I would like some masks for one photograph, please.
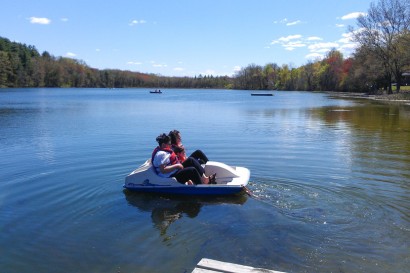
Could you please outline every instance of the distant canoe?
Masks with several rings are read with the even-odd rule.
[[[272,96],[275,94],[269,93],[251,93],[251,96]]]
[[[156,90],[154,91],[150,91],[151,94],[162,94],[162,91],[158,90],[160,91]]]

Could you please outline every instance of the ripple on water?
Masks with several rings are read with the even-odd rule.
[[[287,271],[344,272],[399,272],[408,267],[409,197],[408,110],[398,107],[352,102],[338,99],[330,100],[321,95],[302,92],[281,92],[271,100],[250,100],[249,92],[237,92],[169,90],[160,97],[147,96],[146,91],[68,90],[14,91],[6,93],[15,103],[1,102],[11,109],[29,106],[33,111],[6,111],[0,115],[3,130],[0,140],[3,161],[0,188],[0,231],[1,244],[9,247],[1,259],[9,272],[56,272],[62,268],[68,272],[134,272],[136,267],[142,272],[185,272],[203,257]],[[149,157],[157,135],[175,128],[181,130],[188,150],[202,149],[211,159],[249,168],[251,172],[249,187],[256,196],[233,202],[157,197],[129,194],[123,190],[124,177]],[[163,121],[170,108],[175,109],[173,123]],[[200,122],[191,122],[192,113],[200,112]],[[36,103],[40,94],[42,103]]]

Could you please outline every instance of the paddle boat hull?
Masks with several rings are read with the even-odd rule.
[[[149,158],[145,163],[129,174],[125,179],[124,189],[125,188],[132,191],[187,195],[225,195],[236,194],[242,191],[248,183],[250,175],[250,171],[246,168],[242,167],[235,167],[229,166],[223,163],[213,161],[209,161],[204,165],[205,173],[208,176],[213,173],[217,173],[216,184],[209,185],[207,184],[193,185],[187,185],[179,183],[175,178],[164,178],[157,175]]]

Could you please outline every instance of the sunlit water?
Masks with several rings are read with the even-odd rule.
[[[164,90],[163,94],[151,94],[145,89],[2,89],[0,95],[0,272],[190,272],[202,257],[290,272],[407,272],[410,267],[410,106],[333,98],[321,93],[295,92],[276,92],[274,97],[253,97],[250,91],[200,90]],[[232,197],[204,198],[162,196],[129,193],[123,190],[124,177],[149,157],[158,134],[179,128],[187,150],[202,149],[210,159],[249,168],[251,173],[250,189],[255,196],[240,195]]]

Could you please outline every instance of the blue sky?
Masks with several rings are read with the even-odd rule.
[[[91,67],[102,69],[109,68],[159,74],[166,76],[225,75],[231,76],[239,69],[251,64],[264,65],[268,63],[285,64],[297,67],[322,56],[332,48],[338,49],[347,57],[354,49],[354,44],[349,40],[348,25],[356,27],[356,16],[367,12],[372,1],[368,0],[212,0],[205,1],[187,0],[152,0],[147,1],[133,0],[102,1],[72,0],[15,0],[11,1],[1,0],[0,35],[13,41],[35,46],[41,52],[46,51],[55,56],[70,57],[84,61]]]

